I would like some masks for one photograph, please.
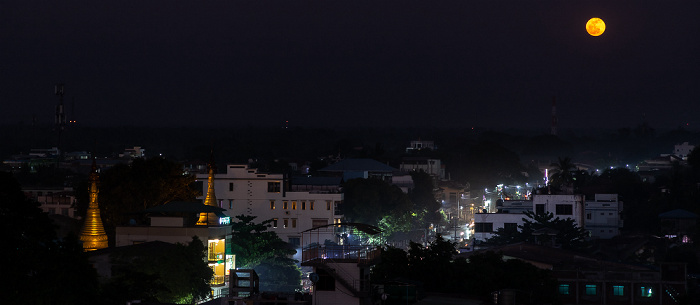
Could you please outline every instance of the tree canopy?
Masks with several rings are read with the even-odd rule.
[[[382,248],[382,260],[372,269],[371,278],[378,283],[385,283],[395,280],[408,279],[415,282],[422,282],[425,290],[429,292],[458,293],[485,300],[490,297],[491,292],[501,289],[518,289],[532,292],[532,301],[542,303],[551,303],[556,296],[556,282],[548,271],[539,269],[532,265],[518,260],[510,260],[504,261],[502,255],[494,252],[475,253],[470,256],[468,260],[464,258],[455,258],[456,254],[455,243],[449,242],[439,236],[427,247],[412,242],[408,251],[392,247]]]
[[[128,300],[138,299],[146,301],[182,304],[190,304],[208,297],[211,289],[209,283],[213,274],[206,261],[206,251],[203,243],[196,236],[187,244],[175,244],[146,251],[123,251],[117,252],[111,257],[114,268],[113,277],[103,286],[103,302],[114,304],[123,304]]]
[[[279,238],[275,232],[267,231],[272,220],[266,220],[259,223],[255,223],[256,216],[239,215],[234,217],[239,221],[232,222],[232,241],[231,250],[236,256],[236,264],[238,269],[254,269],[259,275],[261,280],[260,284],[262,290],[279,291],[293,291],[301,286],[301,271],[296,265],[297,261],[291,258],[296,252],[290,244]]]
[[[504,228],[500,228],[495,232],[495,236],[488,240],[487,243],[500,244],[506,244],[525,241],[542,243],[553,242],[565,249],[583,249],[588,246],[586,239],[588,232],[582,228],[576,225],[573,219],[569,218],[563,219],[554,216],[552,212],[546,212],[542,214],[537,214],[530,211],[524,212],[523,224],[518,226],[518,230],[508,230]],[[532,233],[538,230],[546,228],[557,234],[553,237],[545,234],[538,236]]]
[[[92,304],[98,290],[97,273],[88,260],[77,237],[72,234],[61,240],[56,236],[53,223],[46,213],[42,212],[38,203],[27,199],[21,189],[20,184],[8,173],[0,171],[0,230],[3,242],[3,259],[0,263],[2,274],[0,289],[4,302],[11,304]]]

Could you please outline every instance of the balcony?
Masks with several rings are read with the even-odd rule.
[[[375,259],[379,259],[381,252],[381,248],[374,246],[350,245],[341,246],[339,245],[313,245],[305,247],[302,251],[302,260],[301,264],[307,266],[311,266],[317,263],[323,263],[324,260],[331,260],[335,262],[355,262],[358,264],[371,264]]]

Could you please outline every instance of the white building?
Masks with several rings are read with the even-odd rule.
[[[573,219],[576,225],[580,227],[584,227],[585,199],[585,195],[533,195],[533,201],[514,201],[514,205],[511,206],[508,201],[504,201],[504,205],[500,208],[501,213],[476,213],[474,216],[474,231],[475,240],[480,241],[484,241],[492,237],[499,228],[503,228],[506,230],[516,230],[524,223],[523,218],[527,217],[522,213],[526,210],[533,211],[537,214],[552,213],[555,218],[565,219],[569,218]],[[518,211],[515,213],[510,213],[510,211]],[[532,205],[527,207],[528,203]]]
[[[591,237],[604,239],[608,239],[620,234],[620,230],[623,226],[623,222],[620,217],[624,205],[618,199],[618,194],[595,194],[594,200],[585,202],[585,212],[586,216],[584,228],[589,232]]]
[[[232,228],[227,218],[220,218],[216,225],[195,225],[195,221],[200,213],[208,208],[219,210],[214,207],[208,207],[199,203],[183,202],[173,202],[152,208],[145,211],[159,214],[172,215],[189,215],[187,216],[150,216],[150,225],[116,226],[116,247],[130,246],[155,241],[188,244],[195,235],[203,242],[207,250],[207,261],[209,266],[214,272],[211,282],[212,296],[216,298],[226,294],[229,286],[228,279],[231,269],[235,269],[235,257],[233,253],[226,253],[227,246],[231,241]]]
[[[301,232],[316,227],[339,222],[342,217],[339,207],[343,199],[338,183],[340,179],[335,179],[336,183],[329,183],[328,177],[318,179],[318,183],[314,182],[312,177],[300,180],[296,185],[292,184],[292,179],[282,174],[275,174],[263,173],[244,165],[227,165],[226,173],[214,174],[214,187],[219,207],[226,209],[225,214],[231,217],[232,222],[237,221],[235,217],[242,214],[256,216],[255,222],[261,222],[273,218],[272,226],[269,230],[277,233],[281,239],[297,246],[301,246]],[[197,181],[203,181],[203,194],[207,193],[206,184],[208,174],[196,174]],[[333,240],[332,235],[327,238]]]

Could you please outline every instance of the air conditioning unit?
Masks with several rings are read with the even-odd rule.
[[[285,214],[288,215],[290,214],[289,211],[285,211]]]

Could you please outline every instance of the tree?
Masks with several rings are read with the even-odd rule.
[[[293,291],[301,285],[301,270],[296,266],[297,261],[289,258],[296,253],[291,245],[280,239],[275,232],[267,231],[272,220],[266,220],[260,223],[254,223],[256,216],[240,215],[234,217],[239,220],[232,223],[232,251],[236,256],[237,267],[241,269],[253,269],[259,274],[261,281],[261,289]]]
[[[554,236],[554,242],[565,249],[583,249],[588,246],[586,239],[588,236],[588,232],[575,224],[574,220],[570,218],[563,219],[559,218],[554,218],[554,214],[549,212],[541,214],[536,214],[530,211],[524,212],[523,224],[518,226],[518,230],[507,230],[504,228],[500,228],[495,232],[495,236],[486,241],[493,244],[507,244],[526,241],[529,242],[545,242],[548,237],[544,235],[537,237],[533,234],[535,231],[546,228],[556,231],[556,236]]]
[[[557,162],[551,164],[552,167],[550,175],[551,184],[558,186],[563,188],[572,186],[574,181],[573,173],[576,168],[572,160],[568,157],[563,158],[559,157]]]
[[[3,259],[0,263],[2,274],[0,289],[4,302],[12,304],[92,304],[98,290],[97,273],[89,262],[76,235],[70,235],[63,239],[58,239],[54,230],[54,225],[46,213],[42,212],[38,203],[27,199],[21,189],[20,184],[8,173],[0,171],[0,230],[3,242]]]
[[[123,304],[127,301],[137,299],[153,302],[159,302],[183,304],[192,304],[209,296],[211,288],[209,283],[214,272],[207,265],[205,247],[196,235],[189,244],[168,244],[164,243],[157,248],[142,249],[138,247],[117,253],[111,257],[115,272],[109,282],[104,285],[103,291],[104,302],[115,304]]]
[[[413,204],[413,212],[422,215],[419,219],[422,223],[418,224],[415,228],[425,228],[430,223],[437,223],[440,219],[441,215],[439,214],[440,204],[435,198],[433,181],[431,176],[422,170],[417,172],[411,172],[411,175],[414,185],[413,189],[409,193],[409,197]]]
[[[164,204],[173,201],[194,201],[197,196],[201,194],[201,190],[194,189],[194,176],[184,175],[180,164],[158,157],[146,159],[140,158],[136,159],[129,165],[119,164],[103,172],[100,176],[99,194],[98,200],[102,214],[102,219],[111,243],[114,239],[116,226],[127,223],[130,218],[138,218],[137,213],[151,207]],[[80,215],[84,215],[89,203],[87,192],[87,185],[81,188],[78,209]]]
[[[415,216],[413,214],[413,204],[407,195],[397,187],[379,179],[351,179],[345,183],[344,188],[345,198],[343,209],[345,216],[349,221],[363,223],[378,226],[387,234],[399,231],[407,231],[411,229],[411,225]]]

